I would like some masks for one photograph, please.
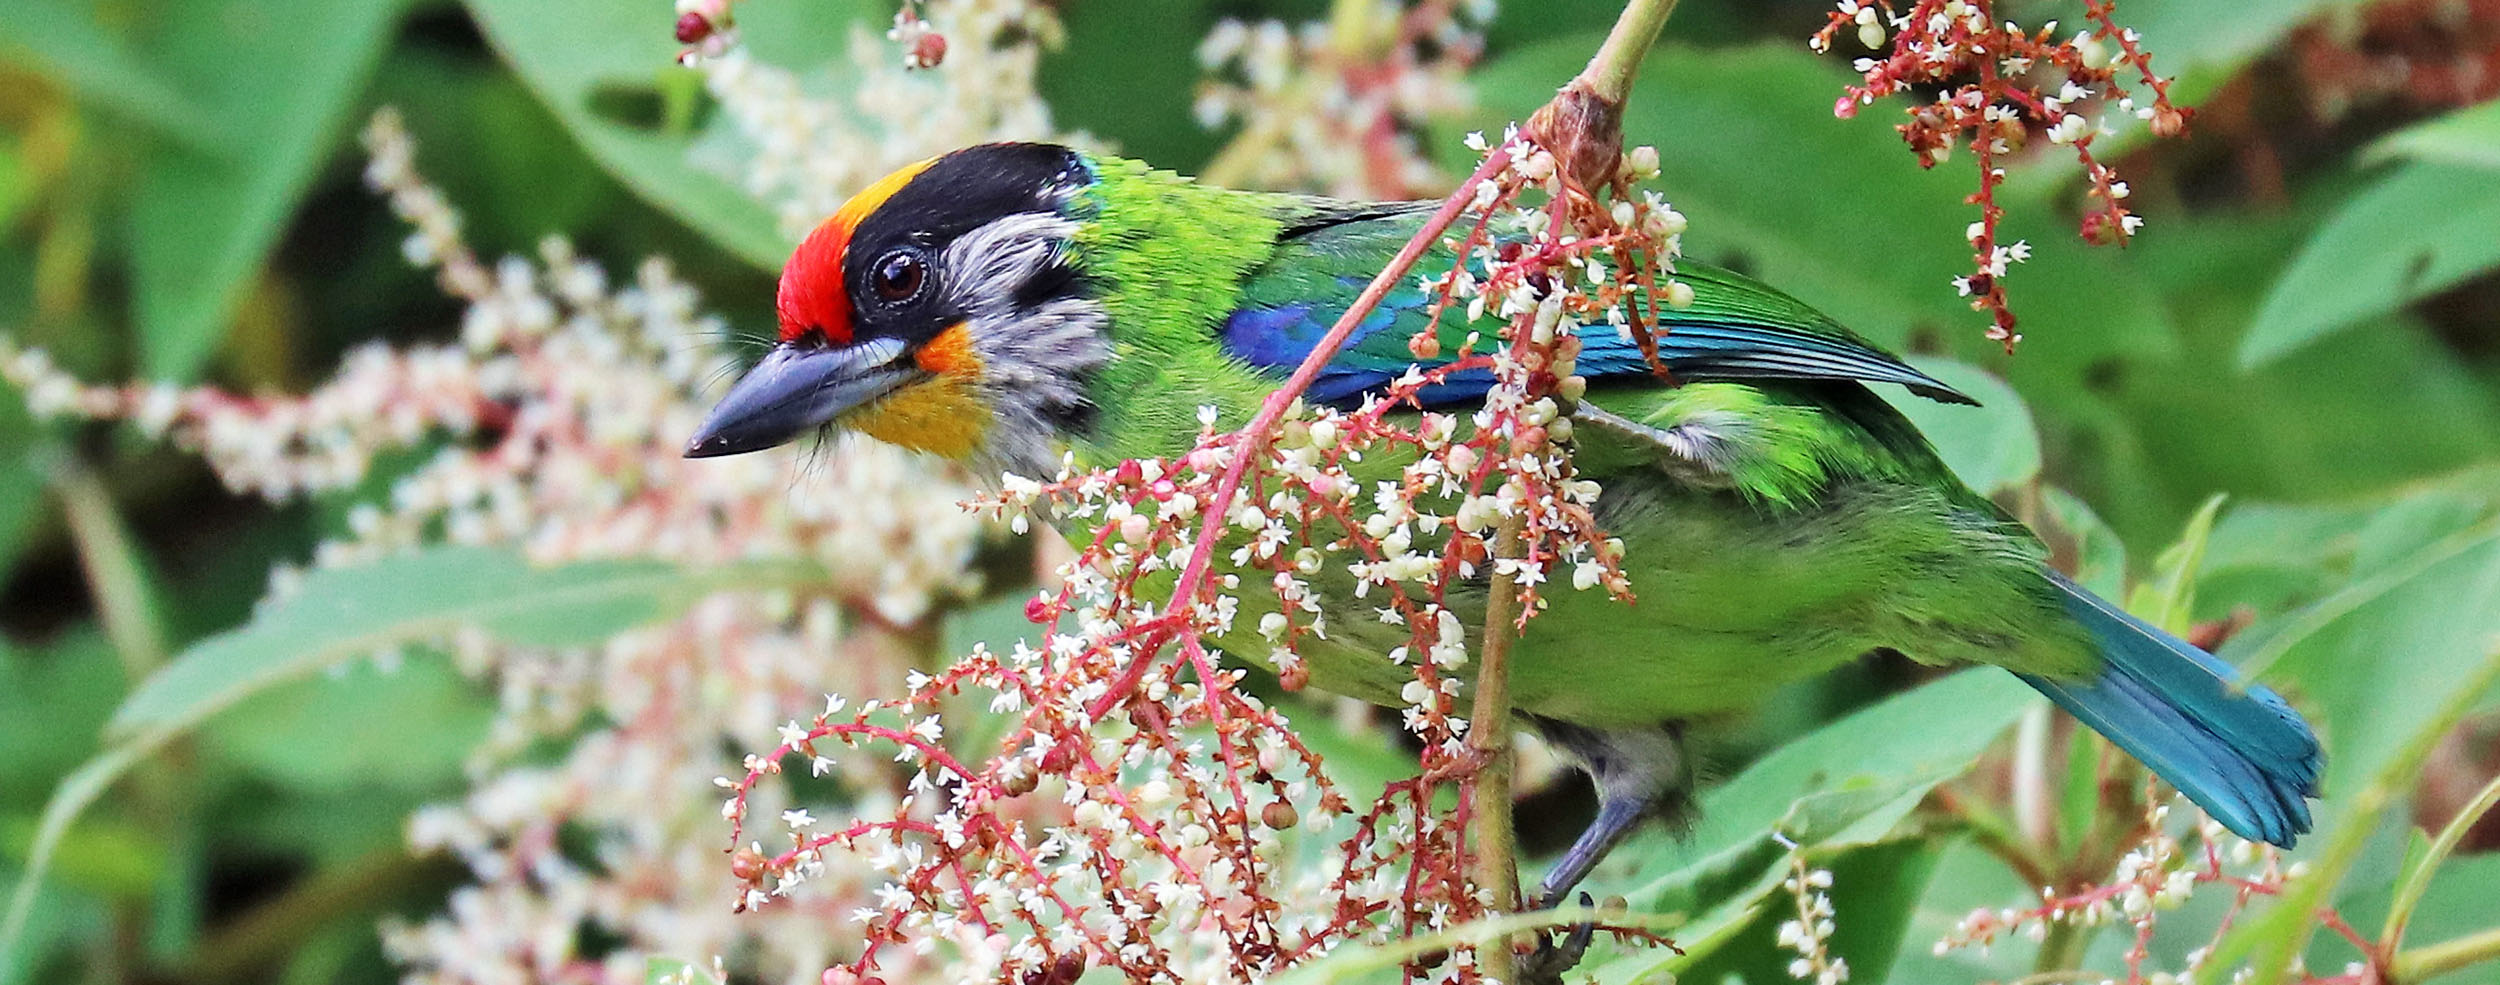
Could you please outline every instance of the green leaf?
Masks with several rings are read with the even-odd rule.
[[[1980,401],[1979,408],[1943,404],[1887,387],[1883,395],[1926,435],[1948,467],[1970,488],[1984,494],[2025,486],[2038,476],[2042,465],[2041,449],[2033,420],[2025,402],[2000,377],[1974,366],[1949,359],[1915,358],[1910,361],[1921,370]]]
[[[2246,0],[2220,4],[2207,0],[2138,0],[2123,5],[2117,13],[2121,24],[2139,31],[2146,49],[2156,56],[2155,68],[2163,74],[2181,78],[2173,96],[2188,103],[2199,102],[2252,59],[2275,50],[2279,40],[2312,17],[2331,11],[2359,6],[2367,0]]]
[[[2318,802],[2313,877],[2295,883],[2272,909],[2233,932],[2217,956],[2227,966],[2255,953],[2261,982],[2273,982],[2314,932],[2313,908],[2327,899],[2383,819],[2415,785],[2418,769],[2435,741],[2489,694],[2500,667],[2500,521],[2487,521],[2449,537],[2310,606],[2272,636],[2232,649],[2249,657],[2238,662],[2297,695],[2327,741],[2326,769],[2320,785],[2330,796]]]
[[[681,610],[709,592],[734,588],[763,589],[822,580],[821,568],[800,562],[752,562],[691,573],[658,561],[600,561],[549,568],[533,567],[508,550],[444,546],[356,568],[319,571],[308,576],[293,596],[264,608],[248,625],[197,642],[141,684],[118,709],[107,731],[120,742],[61,781],[45,811],[27,867],[0,927],[0,967],[6,967],[51,854],[73,820],[122,773],[182,732],[258,692],[341,661],[475,627],[507,640],[543,646],[586,645]]]
[[[49,786],[96,749],[96,734],[127,686],[122,669],[105,639],[91,628],[71,632],[41,649],[0,644],[0,748],[8,751],[0,760],[0,806],[38,805]]]
[[[1964,771],[2038,697],[2011,675],[1984,668],[1960,673],[1868,707],[1770,753],[1734,779],[1703,794],[1696,823],[1686,838],[1644,833],[1618,850],[1598,878],[1634,859],[1646,869],[1665,871],[1629,896],[1635,910],[1690,915],[1677,938],[1688,954],[1663,960],[1643,952],[1621,959],[1645,973],[1686,968],[1742,931],[1777,885],[1787,852],[1774,838],[1775,832],[1793,839],[1811,854],[1877,843],[1894,837],[1899,824],[1936,785]],[[1608,981],[1631,976],[1607,973]]]
[[[371,662],[356,663],[270,689],[243,702],[203,728],[202,745],[223,759],[295,790],[394,789],[425,792],[459,777],[467,756],[487,734],[495,702],[478,685],[462,677],[438,654],[419,652],[386,669]]]
[[[196,148],[214,151],[223,145],[190,97],[173,85],[147,59],[97,21],[96,3],[73,0],[0,5],[0,62],[28,63],[66,84],[79,98],[148,126]]]
[[[2156,558],[2152,576],[2129,593],[2125,608],[2155,625],[2175,634],[2187,631],[2194,603],[2196,583],[2216,519],[2226,499],[2220,494],[2209,498],[2190,520],[2176,541]]]
[[[2500,237],[2491,234],[2500,224],[2500,183],[2490,170],[2449,164],[2406,164],[2348,202],[2322,225],[2277,279],[2240,346],[2238,357],[2241,367],[2256,367],[2336,330],[2397,309],[2500,264]]]
[[[473,626],[515,644],[550,647],[589,644],[678,610],[705,592],[737,582],[719,573],[696,576],[661,561],[586,562],[551,568],[534,567],[508,551],[445,546],[371,565],[324,571],[307,578],[297,594],[263,611],[249,625],[197,642],[139,686],[117,711],[109,727],[115,736],[128,739],[149,731],[185,728],[278,681],[290,679],[347,659]]]
[[[143,161],[131,204],[133,300],[141,335],[143,368],[152,376],[179,381],[193,377],[222,340],[231,312],[319,167],[333,149],[396,20],[401,0],[193,0],[164,5],[148,58],[196,104],[196,117],[216,135],[215,152],[167,145]]]
[[[54,951],[98,946],[118,923],[102,900],[61,887],[52,887],[43,892],[23,933],[25,946],[13,956],[0,949],[0,985],[18,985],[35,982],[34,972],[43,967],[47,956]],[[20,870],[0,863],[0,880],[19,880]]]
[[[2493,100],[2451,111],[2433,119],[2412,125],[2379,139],[2364,150],[2361,159],[2365,164],[2394,159],[2405,159],[2427,163],[2445,163],[2500,170],[2500,100]]]
[[[591,156],[634,193],[716,243],[760,267],[777,271],[794,244],[780,232],[777,216],[728,177],[699,165],[695,149],[705,143],[730,141],[732,124],[717,112],[700,128],[673,127],[663,120],[634,121],[612,108],[621,101],[662,105],[695,80],[674,65],[677,50],[667,9],[605,0],[468,0],[467,6],[490,41]],[[739,11],[742,32],[765,58],[779,52],[835,62],[847,49],[848,28],[862,18],[864,6],[821,0],[789,0],[748,6]]]

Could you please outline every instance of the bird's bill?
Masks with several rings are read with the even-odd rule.
[[[780,345],[743,376],[709,414],[685,449],[686,458],[699,458],[739,454],[778,446],[899,390],[926,374],[907,357],[907,347],[903,341],[886,337],[839,348]]]

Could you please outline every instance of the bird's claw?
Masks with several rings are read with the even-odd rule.
[[[1523,985],[1561,985],[1564,975],[1580,962],[1593,941],[1596,930],[1595,919],[1587,919],[1564,928],[1558,938],[1552,930],[1539,932],[1539,942],[1536,949],[1519,962],[1518,971]],[[1583,908],[1593,907],[1593,900],[1584,892],[1578,899]],[[1548,900],[1545,908],[1558,904],[1560,900]]]

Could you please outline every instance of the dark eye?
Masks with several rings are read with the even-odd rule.
[[[881,301],[897,303],[910,299],[920,292],[927,277],[926,264],[920,256],[908,251],[897,251],[888,254],[878,260],[871,275],[871,287]]]

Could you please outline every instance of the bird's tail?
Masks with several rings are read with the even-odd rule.
[[[2324,757],[2310,726],[2275,693],[2262,686],[2240,684],[2235,670],[2202,650],[2129,615],[2062,576],[2051,574],[2067,611],[2091,631],[2105,660],[2100,678],[2081,682],[2021,675],[2025,681],[2158,774],[2230,830],[2243,837],[2288,847],[2312,825],[2306,799],[2314,795]]]

